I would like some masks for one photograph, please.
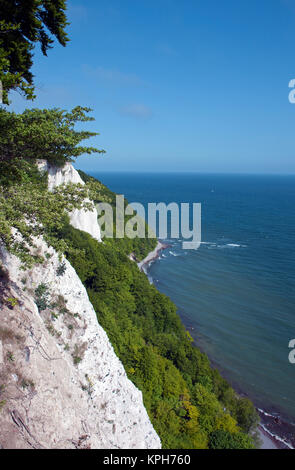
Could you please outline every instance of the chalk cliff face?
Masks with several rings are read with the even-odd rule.
[[[85,184],[78,173],[70,163],[67,163],[61,168],[49,165],[46,160],[39,160],[37,163],[40,171],[48,171],[48,187],[50,191],[59,185],[71,183],[84,185]],[[83,209],[80,210],[76,209],[70,213],[70,220],[73,227],[88,233],[94,238],[100,242],[101,242],[101,233],[99,225],[97,221],[97,211],[93,205],[93,211],[87,211]]]
[[[0,448],[160,448],[161,444],[144,407],[141,393],[128,378],[124,369],[97,318],[86,291],[75,271],[66,259],[60,260],[56,252],[40,238],[35,242],[39,252],[47,261],[27,271],[20,270],[20,260],[0,247],[2,266],[0,274]],[[66,172],[52,171],[50,178],[51,189],[65,180],[78,179],[77,174],[71,165],[67,165]]]

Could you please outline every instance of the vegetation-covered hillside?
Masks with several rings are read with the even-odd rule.
[[[85,197],[97,202],[109,202],[114,208],[116,196],[100,182],[80,172],[86,184],[61,186],[50,193],[47,188],[47,175],[38,173],[36,162],[38,158],[45,158],[52,164],[60,166],[86,151],[91,153],[97,149],[77,146],[81,141],[93,134],[74,130],[75,122],[88,120],[85,108],[77,108],[71,113],[58,110],[32,110],[19,115],[1,110],[0,121],[3,125],[0,135],[0,242],[22,260],[24,268],[46,261],[34,248],[34,237],[42,237],[61,254],[65,254],[74,267],[86,287],[100,323],[105,329],[130,378],[143,393],[144,402],[154,426],[166,448],[252,448],[254,443],[250,434],[257,424],[257,415],[251,402],[247,399],[237,397],[234,391],[218,372],[210,367],[208,358],[193,345],[192,339],[181,323],[176,307],[167,297],[157,291],[129,257],[133,252],[138,259],[142,259],[155,247],[156,239],[140,238],[105,239],[103,243],[99,243],[86,233],[70,227],[67,213],[75,208],[88,207]],[[9,132],[5,133],[5,125]]]
[[[257,415],[252,403],[247,398],[238,398],[233,390],[217,371],[211,368],[207,357],[192,344],[192,339],[181,323],[176,307],[165,295],[159,293],[127,255],[133,250],[142,258],[153,246],[156,240],[140,239],[109,239],[103,244],[99,244],[88,235],[65,224],[59,235],[72,248],[66,254],[86,287],[91,301],[97,313],[98,320],[105,329],[130,378],[143,393],[145,406],[165,448],[251,448],[255,445],[248,433],[254,430],[257,423]],[[114,201],[114,193],[92,178],[92,191],[97,184],[97,200],[109,198]],[[89,177],[80,172],[85,181],[89,181]]]

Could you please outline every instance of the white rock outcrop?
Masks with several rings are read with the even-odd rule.
[[[144,407],[141,393],[128,378],[122,364],[116,355],[105,332],[99,324],[95,312],[84,287],[72,266],[67,260],[63,260],[65,270],[62,275],[56,276],[61,262],[56,252],[38,238],[37,243],[39,253],[52,255],[43,265],[39,265],[28,271],[21,271],[19,259],[4,250],[0,251],[2,263],[10,278],[5,296],[18,300],[16,305],[2,305],[0,312],[0,338],[1,342],[0,383],[4,385],[0,395],[0,404],[4,405],[0,414],[0,447],[7,448],[102,448],[107,449],[160,448],[161,444]],[[37,310],[35,289],[42,284],[46,286],[50,308]]]
[[[56,187],[65,184],[71,183],[85,185],[78,172],[74,168],[71,163],[66,163],[61,169],[55,166],[49,165],[46,160],[38,160],[37,164],[40,171],[48,171],[48,188],[50,192]],[[69,214],[71,223],[76,228],[89,233],[92,237],[101,242],[101,231],[97,220],[98,218],[97,211],[93,204],[93,211],[87,211],[84,209],[76,209]]]

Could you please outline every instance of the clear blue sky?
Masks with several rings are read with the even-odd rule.
[[[268,173],[295,173],[295,105],[288,102],[289,80],[295,77],[295,0],[70,0],[69,5],[69,17],[71,24],[68,31],[71,41],[66,48],[56,45],[47,58],[36,52],[34,70],[38,97],[33,106],[69,108],[79,104],[93,107],[96,120],[91,126],[102,134],[91,142],[107,150],[104,157],[80,157],[76,165],[84,170],[111,171],[178,171]],[[13,99],[13,108],[18,111],[31,104],[16,95]]]

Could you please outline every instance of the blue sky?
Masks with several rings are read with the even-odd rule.
[[[288,102],[288,83],[295,75],[295,0],[84,0],[70,0],[68,13],[71,24],[68,30],[71,41],[66,48],[56,45],[45,58],[36,50],[34,70],[38,97],[33,105],[14,94],[12,109],[20,111],[26,107],[50,107],[71,108],[78,104],[93,107],[96,121],[89,126],[102,134],[90,142],[108,151],[104,157],[79,157],[76,166],[84,170],[101,171],[154,171],[272,173],[295,173],[295,105]]]

